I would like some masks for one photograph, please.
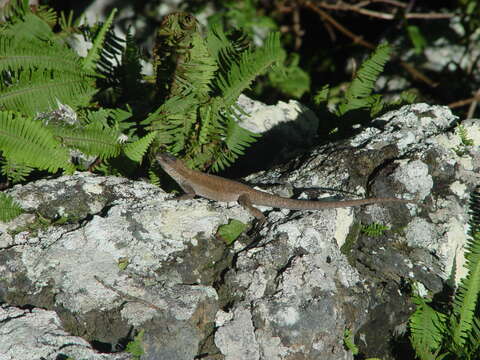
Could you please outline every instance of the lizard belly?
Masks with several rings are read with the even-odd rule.
[[[212,200],[224,202],[230,202],[237,201],[238,199],[238,194],[234,193],[218,191],[217,189],[211,189],[208,187],[202,186],[198,186],[198,185],[193,188],[196,194],[196,195]]]

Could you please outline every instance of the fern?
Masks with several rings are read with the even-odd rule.
[[[46,69],[54,67],[56,71],[69,72],[76,73],[80,72],[94,76],[94,72],[86,73],[82,71],[82,65],[81,58],[74,53],[69,49],[59,46],[44,46],[47,45],[35,39],[27,39],[20,41],[16,38],[12,37],[2,36],[0,39],[0,71],[16,70],[20,69],[33,71],[37,68],[42,68]]]
[[[480,223],[479,219],[480,209],[480,187],[478,187],[471,197],[470,210],[472,214],[470,225],[470,237],[465,247],[465,256],[466,262],[464,266],[468,269],[466,277],[462,278],[454,299],[453,308],[453,315],[451,319],[451,325],[453,326],[452,337],[454,346],[461,349],[466,343],[470,335],[475,323],[475,312],[480,292]]]
[[[0,222],[7,222],[13,219],[18,216],[24,212],[22,208],[14,201],[12,197],[4,193],[0,193]]]
[[[210,84],[217,69],[217,64],[212,57],[198,28],[199,24],[195,18],[189,14],[180,12],[166,16],[157,34],[154,51],[155,55],[156,82],[159,95],[158,101],[162,102],[171,97],[188,95],[192,92],[199,101],[207,101],[210,90]]]
[[[9,110],[21,111],[27,114],[32,115],[38,112],[54,108],[57,101],[75,106],[86,104],[95,91],[92,86],[91,79],[83,74],[65,72],[58,76],[51,78],[52,72],[47,70],[42,71],[38,70],[33,72],[24,71],[20,72],[18,78],[10,86],[3,88],[0,94],[0,107]]]
[[[101,54],[108,30],[111,28],[117,10],[115,7],[110,13],[106,21],[100,28],[93,42],[92,47],[83,61],[83,69],[93,71],[101,57]]]
[[[2,36],[6,36],[15,37],[19,40],[35,40],[41,43],[46,41],[55,42],[54,35],[49,25],[39,17],[28,10],[20,16],[15,18],[15,20],[6,23],[2,32]]]
[[[381,224],[376,223],[372,223],[372,224],[362,226],[361,231],[367,235],[373,237],[377,237],[383,235],[384,232],[389,230],[389,227]]]
[[[210,53],[213,58],[216,59],[218,64],[221,69],[230,69],[239,59],[241,54],[249,49],[250,46],[244,33],[238,32],[228,37],[223,30],[222,26],[217,22],[212,22],[209,26],[206,42]]]
[[[19,182],[24,181],[33,169],[32,167],[27,165],[18,163],[10,159],[4,159],[0,164],[0,169],[1,173],[10,181],[14,183],[18,183]]]
[[[160,180],[158,176],[153,170],[149,170],[148,173],[149,180],[151,184],[158,186],[160,186]]]
[[[116,130],[108,128],[103,128],[96,126],[81,128],[77,128],[64,126],[52,129],[57,140],[67,147],[80,150],[83,154],[97,156],[104,159],[116,156],[120,153],[119,135]]]
[[[278,33],[271,33],[267,38],[263,47],[252,51],[246,51],[242,53],[238,62],[234,62],[230,69],[222,69],[223,74],[218,77],[216,84],[221,91],[221,96],[226,105],[232,105],[244,90],[248,88],[256,77],[265,73],[270,66],[281,60],[281,50]]]
[[[473,326],[476,305],[478,300],[478,296],[480,292],[480,231],[477,229],[472,235],[471,239],[467,243],[465,256],[466,260],[465,266],[468,270],[467,276],[462,279],[458,289],[454,300],[453,309],[454,318],[452,319],[453,331],[453,342],[456,346],[460,347],[464,346],[466,341]]]
[[[171,14],[163,22],[171,27],[164,29],[160,29],[155,52],[157,76],[156,80],[160,90],[166,98],[162,105],[143,122],[152,131],[157,131],[158,136],[153,147],[154,152],[160,146],[166,147],[167,151],[183,157],[190,167],[205,168],[205,164],[210,163],[212,170],[218,171],[230,165],[258,136],[239,126],[241,111],[236,107],[235,103],[240,93],[250,86],[255,77],[264,73],[282,57],[278,34],[269,35],[263,47],[255,49],[249,47],[244,36],[237,35],[232,37],[227,36],[219,24],[211,25],[206,40],[198,33],[196,20],[184,14]]]
[[[429,355],[437,354],[443,341],[443,338],[446,332],[446,324],[447,316],[433,309],[424,299],[417,295],[413,298],[413,302],[417,305],[415,312],[411,316],[409,322],[412,344],[418,355],[419,353],[421,359],[436,358]]]
[[[465,251],[467,274],[461,281],[454,298],[452,312],[448,315],[440,313],[432,308],[421,298],[413,298],[417,305],[417,309],[410,319],[411,341],[417,354],[422,360],[449,357],[457,359],[472,359],[480,357],[480,344],[478,340],[480,335],[480,320],[477,307],[480,289],[480,188],[478,186],[471,198],[470,208],[472,216],[469,223],[471,228]],[[436,356],[443,352],[441,356]]]
[[[224,168],[230,166],[239,155],[243,155],[246,148],[260,136],[260,135],[251,132],[239,126],[237,122],[231,117],[227,122],[227,128],[225,142],[226,148],[216,159],[212,166],[212,171],[219,171]]]
[[[125,154],[132,160],[137,162],[141,162],[143,157],[156,135],[155,131],[150,133],[135,142],[127,144],[124,149]]]
[[[379,75],[383,70],[386,63],[389,59],[391,48],[388,43],[381,43],[375,50],[368,59],[363,62],[357,74],[347,90],[344,101],[338,106],[337,113],[340,116],[349,111],[362,108],[367,108],[371,107],[380,100],[379,95],[371,95],[376,81]]]
[[[20,111],[30,115],[53,108],[58,100],[63,103],[75,106],[85,105],[96,91],[94,87],[95,73],[83,70],[81,58],[56,39],[51,29],[46,22],[30,12],[26,12],[15,18],[14,22],[5,26],[0,35],[0,109]]]
[[[71,171],[73,166],[69,161],[70,157],[67,149],[63,147],[47,129],[39,122],[12,112],[0,112],[0,148],[4,157],[8,160],[24,165],[54,172],[61,168]]]

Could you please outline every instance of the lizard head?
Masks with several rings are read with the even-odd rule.
[[[164,170],[166,172],[172,177],[176,180],[180,179],[182,174],[190,169],[186,168],[182,161],[178,160],[177,158],[172,155],[168,153],[163,152],[156,155],[156,159]]]
[[[177,158],[172,155],[168,153],[163,152],[158,154],[157,154],[156,158],[159,163],[162,164],[174,164],[176,161],[177,163]]]

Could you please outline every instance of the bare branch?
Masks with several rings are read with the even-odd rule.
[[[364,6],[368,5],[372,1],[367,1],[360,3],[361,7],[359,4],[353,5],[341,2],[335,4],[331,4],[323,2],[316,3],[317,6],[327,9],[331,10],[348,11],[352,11],[364,15],[385,20],[392,20],[395,18],[395,14],[397,10],[395,8],[393,13],[385,13],[377,11],[365,9]],[[448,13],[407,13],[403,16],[408,19],[445,19],[450,18],[454,16],[454,14]],[[402,7],[406,7],[408,5],[402,4]]]
[[[314,4],[309,0],[299,0],[300,4],[312,10],[318,14],[324,20],[329,23],[335,28],[342,33],[353,40],[354,43],[357,43],[369,49],[375,49],[375,45],[365,40],[361,37],[355,34],[349,30],[344,26],[338,22],[330,15],[325,11],[321,9]],[[417,79],[425,83],[431,87],[436,87],[438,83],[436,83],[431,80],[426,76],[417,70],[409,64],[401,60],[397,57],[394,61],[398,61],[401,66],[408,72],[409,72],[414,79]]]

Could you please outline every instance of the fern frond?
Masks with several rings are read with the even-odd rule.
[[[56,40],[50,27],[41,19],[30,12],[23,15],[22,20],[8,26],[6,30],[0,33],[0,108],[24,112],[31,115],[37,112],[45,111],[54,106],[58,100],[63,103],[71,105],[85,105],[96,90],[94,86],[94,71],[83,71],[81,59],[70,49]]]
[[[419,296],[415,296],[413,300],[416,305],[416,311],[410,316],[409,325],[411,332],[411,338],[412,344],[417,354],[421,354],[420,358],[425,359],[430,358],[435,360],[434,353],[440,349],[446,330],[446,315],[439,312],[430,307],[424,299]]]
[[[132,160],[137,162],[141,162],[144,155],[150,145],[153,141],[156,135],[155,131],[150,133],[138,140],[134,142],[127,144],[124,149],[125,154]]]
[[[160,186],[160,180],[158,176],[153,170],[149,170],[148,173],[149,180],[153,185]]]
[[[452,322],[453,327],[452,334],[454,344],[458,347],[464,346],[473,327],[476,306],[480,292],[480,228],[474,219],[470,223],[472,230],[469,238],[465,247],[465,256],[466,262],[464,266],[468,271],[467,275],[462,279],[454,298],[453,309],[454,318]],[[480,205],[480,198],[479,193],[472,195],[470,210],[474,212]]]
[[[173,154],[177,154],[183,147],[188,135],[191,131],[196,119],[196,107],[197,101],[193,93],[183,98],[180,96],[170,98],[146,119],[142,124],[151,124],[146,128],[151,131],[157,131],[157,141],[161,144],[172,144],[175,149],[169,149]]]
[[[50,45],[47,43],[40,43],[36,40],[26,39],[21,41],[17,38],[1,36],[0,39],[0,71],[4,70],[15,71],[22,69],[26,69],[35,70],[40,68],[53,69],[57,72],[61,71],[64,72],[78,73],[93,76],[93,72],[86,72],[82,70],[82,62],[81,58],[69,49],[61,46]]]
[[[22,208],[14,201],[12,197],[4,193],[0,193],[0,222],[7,222],[11,220],[18,216],[24,212]]]
[[[39,6],[38,6],[36,11],[35,14],[47,24],[48,24],[50,28],[52,28],[56,25],[57,21],[57,14],[55,10],[47,5],[41,5]]]
[[[390,56],[391,48],[388,43],[381,43],[375,50],[362,64],[359,69],[357,74],[351,83],[345,95],[345,101],[338,106],[337,113],[340,116],[349,111],[362,108],[367,108],[379,101],[379,97],[371,94],[378,76],[382,72],[384,67]]]
[[[383,235],[384,232],[389,230],[389,227],[385,225],[377,223],[371,223],[373,224],[366,225],[362,225],[361,229],[361,233],[362,232],[369,236],[373,237],[377,237]]]
[[[195,34],[192,38],[192,49],[185,59],[183,64],[177,70],[175,76],[175,81],[183,82],[192,88],[197,97],[200,101],[204,101],[209,96],[211,84],[218,67],[214,57],[210,54],[202,36],[199,34]]]
[[[253,143],[260,134],[256,134],[239,126],[239,124],[232,118],[228,118],[226,125],[226,133],[225,142],[226,148],[216,154],[215,161],[212,166],[212,171],[218,172],[231,165],[239,156],[244,154],[244,150]]]
[[[467,340],[467,348],[469,349],[469,353],[472,354],[472,358],[479,358],[480,354],[480,319],[478,316],[473,318],[472,329],[473,330],[469,333],[469,337]]]
[[[220,74],[217,79],[216,84],[221,91],[223,100],[226,106],[233,105],[243,91],[248,88],[256,77],[266,72],[270,66],[281,60],[282,52],[278,33],[271,33],[266,39],[263,47],[250,51],[246,51],[241,54],[239,61],[231,66],[227,74]]]
[[[80,74],[63,72],[52,78],[50,71],[25,71],[21,72],[17,80],[11,85],[3,89],[0,95],[0,108],[21,111],[32,115],[38,112],[47,110],[56,107],[57,100],[61,102],[74,106],[85,105],[96,91],[93,85],[93,79],[81,73]]]
[[[227,121],[227,129],[225,142],[229,150],[238,155],[243,155],[245,149],[252,143],[256,141],[256,138],[261,135],[252,132],[244,128],[240,127],[238,123],[232,118]]]
[[[105,39],[108,32],[113,22],[114,17],[118,9],[114,8],[103,25],[100,29],[98,33],[93,42],[92,47],[83,61],[83,67],[84,69],[93,71],[99,60]]]
[[[225,32],[222,25],[218,22],[209,24],[208,33],[206,39],[208,48],[211,55],[217,62],[222,72],[227,72],[230,67],[239,60],[240,54],[249,49],[249,44],[247,41],[247,36],[244,34],[239,32],[233,36],[233,39],[229,38]]]
[[[83,154],[96,156],[105,159],[119,155],[120,151],[120,145],[118,139],[119,133],[113,129],[96,126],[81,128],[63,126],[52,129],[54,131],[56,139],[69,148],[74,148],[80,150]]]
[[[2,31],[2,36],[16,37],[19,41],[22,40],[26,40],[37,41],[39,44],[43,41],[50,41],[55,42],[54,35],[49,25],[39,17],[29,11],[21,17],[21,21],[16,21],[16,22],[7,24]]]
[[[12,0],[5,3],[0,9],[0,17],[5,19],[5,23],[14,23],[22,19],[24,15],[30,11],[29,0]]]
[[[24,164],[20,164],[16,162],[11,159],[3,159],[0,164],[0,171],[7,179],[13,183],[17,183],[25,180],[30,173],[33,169],[32,167]]]
[[[54,172],[61,168],[66,169],[71,169],[70,157],[67,149],[60,146],[60,143],[56,141],[52,133],[43,126],[40,121],[36,121],[10,112],[0,112],[0,148],[5,158],[14,162],[49,171]]]
[[[477,186],[477,187],[474,191],[471,196],[469,207],[469,212],[470,218],[471,220],[469,221],[470,229],[469,233],[471,236],[475,233],[479,231],[480,231],[480,186]]]
[[[142,82],[142,69],[140,52],[135,39],[131,33],[130,27],[126,33],[125,48],[122,54],[121,64],[117,72],[119,79],[120,77],[119,86],[123,95],[136,100],[139,99],[145,98],[145,86]]]

